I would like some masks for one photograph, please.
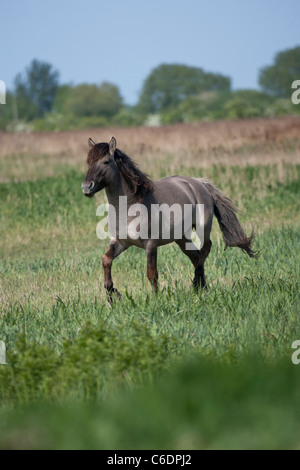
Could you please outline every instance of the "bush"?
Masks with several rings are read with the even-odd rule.
[[[56,352],[49,347],[32,343],[27,344],[24,336],[20,337],[13,349],[7,356],[7,366],[0,368],[0,399],[18,403],[28,403],[45,400],[76,398],[95,398],[104,390],[111,390],[119,384],[142,384],[151,381],[152,377],[166,368],[169,360],[175,351],[176,342],[164,336],[156,337],[148,331],[146,327],[137,322],[132,324],[130,328],[120,327],[118,331],[109,329],[103,324],[97,328],[85,327],[74,341],[65,341],[61,353]]]

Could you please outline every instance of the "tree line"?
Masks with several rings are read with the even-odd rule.
[[[133,106],[126,105],[117,85],[104,81],[99,84],[87,84],[73,85],[60,83],[58,71],[50,64],[34,59],[24,72],[15,77],[13,90],[7,92],[6,105],[0,105],[0,130],[66,130],[78,128],[115,125],[128,126],[146,124],[169,124],[179,122],[191,122],[203,120],[230,119],[280,115],[300,113],[300,106],[293,105],[291,101],[291,86],[294,80],[300,79],[300,45],[293,48],[277,53],[272,64],[261,69],[258,78],[259,89],[232,90],[231,77],[205,71],[201,68],[178,64],[162,64],[155,68],[144,81],[137,103]]]

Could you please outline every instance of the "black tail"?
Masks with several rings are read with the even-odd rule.
[[[202,182],[213,198],[214,204],[214,213],[218,221],[223,237],[225,245],[225,249],[228,247],[239,247],[252,258],[257,258],[257,252],[254,252],[251,247],[254,236],[253,232],[248,238],[245,233],[236,215],[237,210],[232,201],[228,198],[215,186],[211,183],[203,179]]]

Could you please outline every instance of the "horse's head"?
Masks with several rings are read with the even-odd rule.
[[[116,169],[116,165],[114,159],[114,153],[116,149],[116,140],[113,136],[109,143],[99,143],[97,144],[90,138],[88,142],[90,147],[87,158],[88,170],[81,187],[84,195],[88,197],[93,197],[95,193],[101,190],[110,184],[114,180]]]

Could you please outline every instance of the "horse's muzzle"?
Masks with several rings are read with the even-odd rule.
[[[93,197],[93,196],[95,193],[95,183],[93,182],[85,183],[83,182],[81,186],[82,191],[85,196],[89,197]]]

